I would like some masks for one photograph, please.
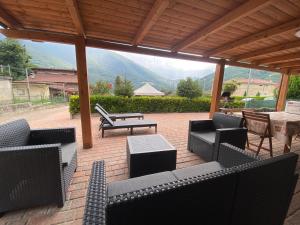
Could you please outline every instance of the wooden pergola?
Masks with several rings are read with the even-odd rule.
[[[215,77],[214,79],[210,115],[217,111],[222,85],[225,65],[236,66],[278,72],[282,74],[277,105],[277,110],[283,110],[288,86],[289,74],[300,74],[300,39],[294,35],[300,28],[300,0],[88,0],[0,0],[0,22],[3,28],[0,32],[6,36],[11,38],[72,44],[76,46],[76,52],[83,142],[83,148],[92,148],[92,138],[86,56],[86,47],[93,47],[189,60],[216,63]]]

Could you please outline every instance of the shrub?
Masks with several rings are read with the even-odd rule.
[[[239,85],[239,83],[234,80],[230,80],[230,81],[225,82],[223,86],[223,92],[230,92],[231,94],[235,92],[237,89]]]
[[[91,84],[90,86],[90,90],[91,94],[96,94],[105,95],[110,94],[110,91],[112,87],[111,83],[110,83],[106,81],[98,81],[94,84]]]
[[[191,80],[193,79],[189,77],[185,80],[180,80],[177,86],[177,95],[183,97],[194,98],[198,97],[202,95],[202,89],[197,80]]]
[[[115,80],[114,94],[117,96],[125,96],[129,97],[133,96],[134,92],[132,82],[128,80],[124,79],[124,80],[120,77],[122,76],[117,76]]]
[[[191,99],[182,97],[132,97],[130,98],[118,96],[108,96],[92,95],[90,97],[91,111],[95,112],[94,108],[96,103],[98,103],[104,107],[108,111],[112,113],[140,112],[144,113],[161,112],[208,112],[210,109],[210,98],[206,98],[204,97]],[[80,111],[79,102],[79,96],[70,96],[69,109],[70,113],[74,115]],[[244,102],[232,102],[227,105],[229,107],[240,108],[244,106]]]

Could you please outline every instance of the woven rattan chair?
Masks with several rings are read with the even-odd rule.
[[[258,145],[254,143],[249,141],[249,138],[247,134],[247,147],[249,150],[256,151],[257,156],[262,148],[263,149],[270,152],[270,156],[273,157],[272,138],[271,127],[270,116],[269,114],[254,112],[246,111],[242,111],[243,117],[245,121],[245,125],[248,130],[248,132],[252,134],[260,137],[260,142]],[[269,148],[266,148],[262,146],[265,138],[268,138],[269,142]],[[251,145],[257,147],[257,149],[254,149],[250,147]]]
[[[67,190],[77,166],[76,139],[74,128],[44,129],[31,129],[25,119],[21,119],[6,124],[0,125],[0,207],[0,213],[8,211],[48,204],[55,204],[62,208],[66,198]]]

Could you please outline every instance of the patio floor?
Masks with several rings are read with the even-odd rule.
[[[73,224],[82,224],[82,220],[85,202],[85,198],[92,162],[96,160],[105,160],[106,164],[106,169],[109,182],[128,178],[127,164],[126,159],[126,135],[129,132],[125,129],[121,130],[107,131],[106,138],[102,139],[98,131],[99,117],[92,117],[92,126],[94,138],[94,148],[87,150],[83,150],[81,143],[81,133],[80,118],[71,119],[66,106],[61,106],[56,108],[37,111],[13,115],[0,116],[0,123],[17,118],[26,118],[29,122],[32,128],[75,126],[77,134],[77,140],[79,145],[78,158],[78,168],[73,179],[67,196],[67,200],[63,208],[58,208],[55,206],[48,206],[12,212],[4,214],[0,219],[0,225],[9,225],[16,224],[20,225]],[[187,139],[188,121],[192,119],[204,119],[208,118],[208,113],[165,113],[163,114],[146,114],[144,119],[150,119],[158,122],[158,132],[166,137],[177,149],[177,168],[180,168],[205,162],[199,156],[187,151]],[[299,180],[296,189],[285,224],[290,225],[300,224],[300,182]],[[283,145],[273,138],[274,150],[278,155],[282,153]],[[136,129],[135,134],[147,134],[154,133],[154,129]],[[300,153],[300,139],[293,142],[293,152]],[[297,167],[298,174],[300,172],[300,160]],[[268,155],[268,153],[262,152],[262,154]]]

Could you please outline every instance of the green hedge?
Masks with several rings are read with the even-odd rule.
[[[208,112],[210,109],[210,98],[204,97],[197,98],[191,99],[180,97],[131,97],[131,98],[116,96],[108,96],[92,95],[90,97],[91,111],[95,113],[94,108],[96,103],[98,103],[102,106],[108,111],[112,113],[140,112],[144,113],[161,112]],[[70,113],[74,115],[79,112],[79,96],[70,96],[69,109]],[[229,104],[229,107],[239,108],[244,106],[244,102],[234,102]]]
[[[233,96],[231,97],[235,99],[233,100],[239,101],[246,98],[252,98],[256,100],[265,100],[263,99],[267,97],[263,96],[251,96],[247,97],[243,96]]]

